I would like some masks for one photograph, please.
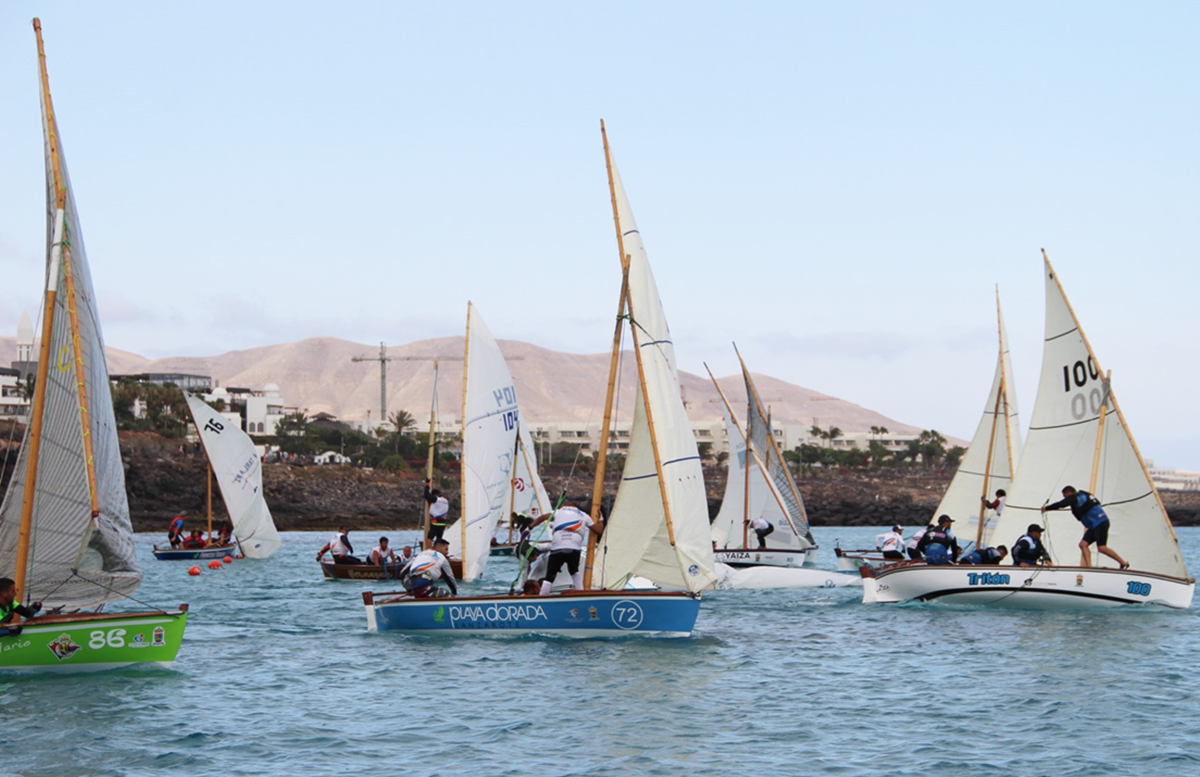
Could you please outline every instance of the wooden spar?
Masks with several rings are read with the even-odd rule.
[[[1007,387],[1010,383],[1006,368],[1008,349],[999,297],[997,284],[996,288],[998,328],[1000,340],[1000,372],[1001,370],[1004,422],[1004,430],[1009,479],[1015,477],[1016,465],[1014,458],[1015,441],[1011,438],[1011,419],[1009,413],[1010,404],[1007,397]]]
[[[462,409],[460,419],[461,438],[465,446],[467,426],[467,399],[468,385],[472,303],[468,301],[467,319],[464,344],[462,395]],[[464,576],[467,557],[467,524],[465,511],[467,484],[468,478],[464,477],[464,472],[460,467],[460,516],[459,520],[461,540],[460,550],[464,566]]]
[[[981,506],[976,538],[976,549],[982,548],[983,531],[986,520],[986,507],[983,503],[987,502],[989,483],[1001,402],[1004,395],[1004,385],[1003,376],[1001,376],[996,399],[992,414],[992,422],[983,478]]]
[[[604,123],[601,119],[601,129],[611,204],[616,232],[619,255],[622,271],[622,280],[611,355],[609,375],[597,457],[598,464],[594,480],[591,516],[594,522],[601,519],[604,479],[606,468],[609,437],[624,320],[628,295],[629,268],[630,258],[625,254],[616,198],[611,159]],[[591,591],[596,547],[595,533],[589,532],[583,589]]]
[[[437,391],[438,359],[433,358],[433,371],[432,394],[429,431],[427,446],[428,452],[426,477],[430,482],[430,486],[432,490],[433,484],[435,445],[435,432],[437,401]],[[420,544],[422,548],[431,548],[433,545],[427,545],[431,525],[430,512],[431,504],[426,500],[424,511],[424,529]]]
[[[766,414],[763,409],[755,387],[743,360],[735,345],[735,350],[745,377],[748,389],[748,400],[754,402],[760,415],[765,418]],[[788,482],[798,508],[806,524],[808,520],[804,504],[793,479],[789,475]],[[786,471],[787,465],[780,452],[772,434],[767,435],[770,450],[766,452],[769,456],[772,451]],[[793,523],[790,513],[785,509],[784,514],[795,534],[800,537],[800,532]]]
[[[207,522],[208,544],[213,546],[213,498],[212,487],[213,471],[210,459],[206,465],[207,475]]]
[[[1089,482],[1089,492],[1094,494],[1096,489],[1100,463],[1102,457],[1105,425],[1108,413],[1107,408],[1111,387],[1111,369],[1106,375],[1103,386],[1102,399],[1099,413],[1097,433]]]
[[[1158,505],[1160,513],[1174,540],[1178,543],[1178,537],[1157,489],[1150,474],[1134,437],[1124,417],[1110,384],[1107,393],[1125,435],[1128,439],[1152,493]],[[1047,270],[1053,278],[1092,362],[1098,373],[1102,371],[1098,360],[1077,318],[1045,250],[1041,250]]]
[[[14,572],[16,601],[20,601],[28,574],[29,556],[32,534],[32,524],[41,441],[44,420],[52,335],[62,250],[62,239],[65,223],[64,205],[66,192],[62,182],[53,109],[50,94],[40,22],[36,17],[33,21],[38,50],[42,95],[43,126],[47,148],[49,153],[56,196],[56,210],[51,238],[41,337],[28,445],[21,517],[19,528],[16,566]],[[19,622],[20,616],[14,615],[13,622]]]
[[[516,493],[514,478],[510,478],[508,489],[510,498],[509,503],[509,509],[508,524],[509,524],[507,545],[512,545],[514,536],[513,515],[515,511],[515,491]],[[524,454],[524,447],[521,442],[519,428],[514,449],[514,471],[515,469],[515,456],[520,455],[526,462],[526,467],[528,471],[528,461]]]

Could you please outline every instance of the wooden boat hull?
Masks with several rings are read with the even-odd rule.
[[[178,611],[95,614],[52,615],[25,620],[20,634],[0,637],[0,672],[42,672],[71,673],[97,671],[131,666],[170,667],[179,650],[187,621],[187,605],[182,605]]]
[[[963,565],[930,566],[923,563],[905,563],[878,570],[862,570],[864,586],[863,603],[895,603],[912,600],[1044,610],[1098,609],[1131,604],[1149,604],[1181,609],[1190,607],[1194,591],[1194,580],[1168,577],[1152,573],[1108,568],[1059,567],[1030,567]]]
[[[805,565],[807,558],[807,550],[774,548],[758,549],[733,549],[727,548],[714,550],[714,558],[717,563],[721,563],[734,568],[742,568],[756,566],[768,566],[798,568]]]
[[[156,545],[152,551],[157,560],[182,561],[221,559],[238,551],[237,544],[232,544],[198,549],[174,549],[170,548],[159,549]]]
[[[417,634],[460,635],[514,635],[541,634],[574,637],[622,637],[634,635],[685,637],[692,633],[699,610],[699,596],[681,592],[639,591],[620,591],[574,592],[545,596],[487,596],[416,599],[404,595],[363,593],[368,630]]]
[[[881,552],[869,550],[844,550],[837,547],[834,549],[838,572],[858,574],[860,567],[866,566],[878,569],[890,563],[899,563],[900,560],[892,559],[884,559]]]
[[[344,580],[398,580],[396,572],[400,565],[386,567],[369,564],[334,564],[327,562],[319,562],[325,579]],[[462,575],[462,561],[457,559],[451,559],[450,561],[456,580],[460,580]]]

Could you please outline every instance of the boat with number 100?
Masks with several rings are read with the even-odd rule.
[[[132,597],[143,579],[135,553],[103,341],[85,249],[50,95],[40,22],[35,19],[47,172],[48,239],[46,283],[39,352],[30,419],[7,493],[0,507],[0,576],[13,575],[19,601],[27,606],[40,601],[48,614],[5,624],[6,636],[0,636],[0,671],[86,672],[133,665],[170,666],[179,650],[187,619],[187,605],[174,611],[100,612],[103,605]]]
[[[451,634],[554,634],[575,637],[645,635],[690,636],[700,608],[699,593],[716,585],[704,483],[699,454],[683,404],[672,341],[646,253],[610,151],[602,122],[601,127],[623,278],[610,369],[603,424],[604,431],[610,427],[624,320],[628,317],[638,377],[629,446],[618,492],[601,539],[589,538],[583,590],[543,596],[469,596],[415,599],[402,594],[365,592],[363,596],[369,630]],[[602,433],[592,504],[593,519],[599,519],[608,435]],[[623,590],[634,576],[642,576],[671,591]]]
[[[895,566],[872,572],[863,569],[865,603],[917,600],[1047,609],[1103,608],[1129,604],[1153,604],[1183,609],[1191,606],[1196,581],[1189,577],[1176,534],[1112,390],[1111,373],[1105,374],[1067,299],[1055,271],[1043,253],[1046,288],[1046,319],[1042,369],[1030,427],[1005,507],[990,535],[993,541],[1011,546],[1033,523],[1044,525],[1042,540],[1055,564],[1042,566],[938,566],[922,564]],[[1123,556],[1131,568],[1073,566],[1083,528],[1069,511],[1041,511],[1067,484],[1084,489],[1099,499],[1110,521],[1108,546]]]

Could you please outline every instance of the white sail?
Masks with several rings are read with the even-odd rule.
[[[1067,509],[1040,515],[1040,508],[1048,501],[1058,501],[1065,485],[1092,492],[1102,503],[1111,523],[1107,544],[1136,569],[1184,579],[1187,571],[1175,533],[1135,446],[1115,398],[1067,300],[1050,262],[1046,259],[1046,325],[1042,370],[1029,430],[1007,505],[992,539],[1010,545],[1024,533],[1029,523],[1045,523],[1044,542],[1057,564],[1079,564],[1078,543],[1085,530]],[[1103,566],[1116,566],[1108,557],[1098,557]],[[1102,435],[1100,418],[1104,414]]]
[[[1018,405],[1005,327],[997,299],[999,346],[993,381],[980,422],[956,473],[934,514],[934,518],[946,514],[956,521],[962,539],[977,540],[983,546],[991,545],[998,516],[991,510],[982,510],[985,523],[981,536],[979,530],[983,495],[992,501],[998,488],[1011,493],[1011,485],[1021,449]],[[998,541],[999,544],[1010,544],[1014,537]]]
[[[48,236],[46,281],[48,306],[43,312],[42,348],[34,404],[42,403],[42,421],[35,472],[28,577],[21,591],[22,600],[42,600],[48,606],[83,608],[128,597],[137,590],[142,576],[135,554],[103,342],[87,258],[59,134],[47,87],[43,91],[43,127],[46,151]],[[34,442],[31,425],[0,513],[0,566],[8,576],[16,566],[21,517]]]
[[[232,523],[233,534],[237,539],[244,555],[249,558],[267,558],[281,547],[281,541],[264,498],[261,460],[250,437],[198,397],[186,395],[188,406]]]
[[[753,515],[759,515],[771,522],[775,529],[767,543],[773,547],[807,549],[815,545],[800,492],[780,451],[750,373],[742,362],[743,375],[748,395],[747,425],[752,460],[762,479],[763,488],[759,489],[762,506]],[[754,479],[752,470],[752,503],[755,496]]]
[[[512,504],[515,512],[537,518],[551,511],[551,502],[537,470],[535,449],[525,420],[522,415],[519,420]],[[543,523],[540,527],[548,527],[549,523]]]
[[[475,581],[484,574],[490,552],[491,541],[498,522],[508,509],[519,418],[516,391],[506,363],[497,343],[473,305],[469,302],[464,373],[462,480],[462,511],[460,519],[447,528],[445,535],[450,544],[449,554],[463,559],[463,581]]]
[[[727,406],[722,402],[722,411],[726,424],[729,453],[727,461],[727,473],[726,486],[721,506],[711,525],[711,538],[719,549],[744,547],[743,523],[746,512],[745,495],[746,465],[747,461],[745,438]]]
[[[620,484],[595,565],[603,588],[622,588],[631,575],[641,575],[660,585],[698,592],[716,584],[704,482],[698,449],[683,405],[671,335],[640,235],[614,162],[611,169],[619,224],[628,261],[628,316],[641,379],[637,388],[629,447]]]

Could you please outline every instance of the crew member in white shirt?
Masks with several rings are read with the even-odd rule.
[[[600,537],[605,529],[602,521],[596,521],[573,505],[567,504],[547,516],[542,516],[534,520],[530,528],[535,527],[549,518],[551,522],[551,543],[545,578],[542,580],[540,594],[544,596],[551,593],[553,581],[565,564],[568,568],[575,589],[583,590],[583,576],[580,566],[583,544],[587,530]]]

